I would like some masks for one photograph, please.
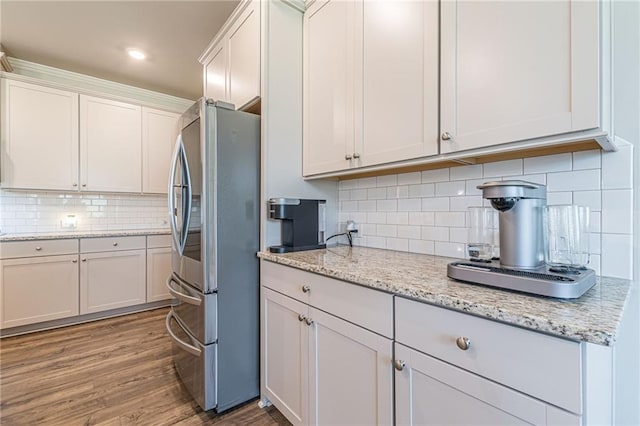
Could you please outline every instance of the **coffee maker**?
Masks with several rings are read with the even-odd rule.
[[[466,282],[559,298],[578,298],[595,284],[595,271],[585,268],[570,268],[560,271],[548,267],[545,261],[547,243],[545,230],[546,185],[516,180],[487,182],[476,187],[482,190],[482,197],[489,200],[492,207],[499,211],[500,258],[489,263],[482,263],[463,261],[449,263],[446,274],[451,278]]]
[[[282,198],[272,198],[268,200],[269,218],[281,221],[281,245],[270,246],[269,251],[275,253],[283,253],[316,249],[326,248],[325,240],[326,220],[326,200]]]

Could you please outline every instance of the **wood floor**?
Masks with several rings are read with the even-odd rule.
[[[0,424],[7,425],[214,425],[290,425],[274,407],[259,409],[255,400],[221,415],[202,411],[192,399],[179,381],[171,360],[171,344],[164,325],[167,308],[27,335],[7,338],[0,341]]]

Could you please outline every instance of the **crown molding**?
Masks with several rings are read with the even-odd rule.
[[[168,110],[175,112],[182,113],[195,102],[194,101],[136,87],[56,68],[15,58],[9,57],[9,62],[13,68],[13,72],[0,72],[0,77],[17,80],[94,96],[107,97],[111,99],[127,102],[135,101],[135,103],[146,106]]]

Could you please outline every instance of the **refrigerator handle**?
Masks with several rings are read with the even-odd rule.
[[[181,134],[178,134],[175,145],[168,183],[168,202],[171,231],[173,242],[180,255],[182,255],[182,247],[180,243],[181,238],[180,238],[175,211],[176,207],[175,192],[175,175],[178,161],[182,151],[182,141]]]
[[[183,149],[183,156],[184,176],[186,177],[186,181],[183,185],[183,189],[187,192],[183,196],[183,200],[186,200],[186,204],[183,209],[183,226],[182,245],[183,251],[186,244],[186,240],[188,235],[188,231],[190,226],[191,215],[192,201],[192,190],[191,173],[185,150]]]
[[[197,347],[190,344],[186,343],[180,339],[175,335],[171,329],[170,324],[172,319],[174,319],[173,312],[171,311],[167,314],[165,326],[170,337],[174,342],[177,345],[184,350],[194,355],[199,357],[202,351]],[[178,322],[178,326],[182,327]]]
[[[166,282],[166,286],[170,294],[175,298],[185,303],[196,306],[200,306],[201,302],[200,298],[190,296],[175,289],[171,284],[173,282],[178,282],[173,276],[169,276]]]

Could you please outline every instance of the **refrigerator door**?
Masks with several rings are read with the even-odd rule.
[[[176,318],[187,330],[192,335],[200,342],[206,345],[215,342],[217,338],[217,293],[213,293],[205,294],[195,289],[174,274],[168,278],[166,283],[168,291],[176,300],[173,305],[173,310]]]
[[[172,348],[173,358],[176,369],[183,383],[194,399],[204,411],[215,408],[217,404],[216,364],[217,344],[203,345],[190,335],[175,318],[172,310],[166,316],[166,329],[173,343]]]

